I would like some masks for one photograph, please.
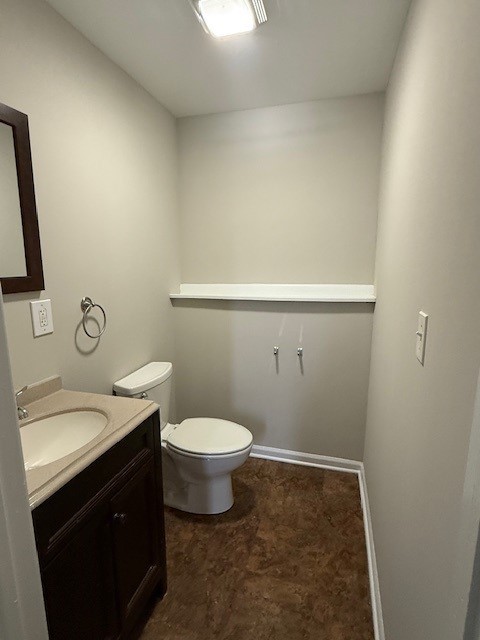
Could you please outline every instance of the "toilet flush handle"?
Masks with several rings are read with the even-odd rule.
[[[148,394],[146,392],[142,392],[140,398],[141,399],[148,399]]]

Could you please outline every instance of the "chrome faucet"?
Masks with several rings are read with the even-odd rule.
[[[18,405],[18,400],[21,395],[27,390],[28,386],[24,386],[22,389],[15,393],[15,397],[17,405],[17,414],[20,421],[29,417],[29,414],[27,410],[23,407]]]

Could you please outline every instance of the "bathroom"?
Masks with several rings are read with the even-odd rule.
[[[252,456],[233,473],[234,506],[223,515],[197,516],[166,507],[167,593],[145,611],[144,638],[308,638],[399,640],[478,640],[479,453],[480,303],[476,285],[480,264],[479,170],[480,135],[474,125],[480,105],[480,6],[472,0],[264,1],[267,20],[250,33],[216,39],[204,31],[188,0],[138,1],[0,0],[0,103],[27,115],[44,285],[3,294],[0,346],[1,447],[0,472],[2,558],[0,636],[8,640],[47,639],[42,587],[16,422],[11,420],[12,392],[58,375],[65,390],[104,397],[119,405],[131,400],[112,397],[113,384],[151,362],[173,363],[169,422],[176,425],[189,418],[214,417],[244,426],[253,436]],[[279,535],[268,550],[279,555],[268,567],[260,556],[258,582],[221,584],[217,573],[252,571],[250,515]],[[221,545],[223,524],[240,552],[210,568],[212,594],[202,600],[203,586],[194,580],[196,550],[204,549],[210,538]],[[325,573],[317,601],[303,586],[312,580],[309,554],[330,535],[334,572]],[[81,301],[87,296],[106,311],[106,329],[94,340],[83,331]],[[54,332],[33,337],[31,303],[46,301]],[[264,575],[302,570],[294,591],[270,591]],[[316,533],[304,517],[307,508],[324,510],[341,533],[331,534],[323,520]],[[105,320],[100,307],[88,309],[87,328],[96,334]],[[298,530],[291,533],[276,513],[288,507]],[[288,555],[282,546],[290,534],[305,543],[305,557],[293,544]],[[352,492],[358,512],[348,518],[342,500]],[[349,581],[363,598],[345,605]],[[347,550],[361,545],[361,560]],[[204,608],[187,607],[198,596]],[[166,634],[166,615],[171,615],[171,635]],[[183,561],[186,575],[176,579]]]

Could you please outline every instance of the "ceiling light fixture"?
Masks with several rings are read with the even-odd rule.
[[[254,30],[261,24],[267,21],[267,17],[264,5],[262,0],[189,0],[199,20],[207,33],[217,38],[246,33]]]

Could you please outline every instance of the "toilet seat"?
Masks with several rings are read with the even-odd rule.
[[[191,418],[184,421],[170,430],[165,436],[166,446],[179,453],[195,456],[223,456],[243,451],[252,445],[253,437],[249,430],[242,426],[230,421],[212,418]]]

